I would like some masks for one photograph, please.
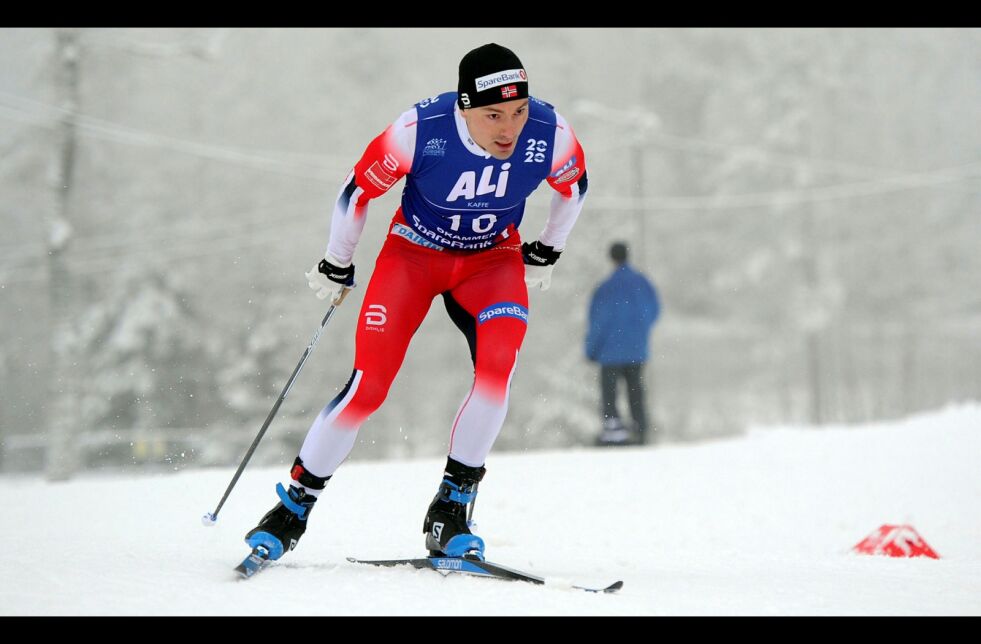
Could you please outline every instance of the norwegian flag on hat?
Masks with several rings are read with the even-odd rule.
[[[502,98],[511,98],[517,95],[517,87],[514,85],[508,85],[501,88]]]

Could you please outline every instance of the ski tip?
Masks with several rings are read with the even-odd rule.
[[[269,551],[263,546],[258,546],[234,569],[241,579],[248,579],[254,575],[270,562],[269,555]]]
[[[592,588],[575,585],[571,586],[576,589],[592,593],[614,593],[620,590],[623,586],[623,581],[619,580],[604,588]]]
[[[247,579],[251,577],[257,570],[257,568],[250,566],[248,562],[243,562],[234,568],[234,572],[236,573],[236,577],[240,579]]]

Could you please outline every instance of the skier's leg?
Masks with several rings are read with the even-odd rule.
[[[527,288],[524,283],[524,266],[517,246],[513,252],[496,248],[482,253],[481,261],[470,275],[444,296],[468,322],[475,373],[472,388],[463,401],[451,429],[449,456],[469,467],[481,467],[500,431],[507,413],[510,384],[516,364],[517,356],[527,330],[528,308]]]
[[[477,483],[481,480],[485,471],[483,464],[502,427],[507,412],[510,384],[519,350],[527,328],[528,300],[519,243],[517,238],[507,246],[495,248],[470,257],[460,281],[443,296],[451,317],[468,339],[474,366],[474,381],[459,410],[452,426],[448,459],[438,493],[431,503],[422,530],[427,534],[426,547],[432,553],[460,556],[468,553],[483,557],[484,541],[471,533],[466,509],[475,500]]]
[[[346,386],[320,413],[312,425],[300,450],[300,456],[306,468],[320,476],[331,476],[349,454],[355,442],[359,428],[366,418],[381,406],[402,364],[409,342],[424,318],[439,290],[433,286],[433,271],[427,269],[426,254],[432,252],[391,236],[378,259],[364,298],[357,327],[354,369]]]
[[[402,363],[408,344],[440,289],[429,284],[434,271],[425,269],[425,258],[414,255],[414,250],[404,248],[409,243],[390,238],[380,254],[368,285],[359,318],[356,339],[354,371],[346,386],[320,413],[312,424],[290,473],[289,488],[277,484],[280,503],[264,516],[257,527],[246,535],[246,542],[252,547],[263,546],[270,551],[270,559],[276,559],[295,547],[306,528],[308,516],[326,483],[353,448],[358,430],[365,419],[381,405]]]

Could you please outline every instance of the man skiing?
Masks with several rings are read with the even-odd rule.
[[[466,511],[485,472],[485,462],[507,413],[510,382],[528,322],[528,287],[549,288],[553,267],[581,210],[587,184],[583,150],[567,122],[548,104],[529,96],[527,75],[518,57],[510,50],[494,43],[467,52],[459,66],[458,90],[421,100],[374,139],[345,181],[335,206],[325,257],[305,275],[318,297],[337,303],[354,283],[353,255],[364,226],[368,201],[385,193],[404,175],[407,183],[365,294],[357,328],[354,367],[347,385],[316,417],[292,466],[288,489],[278,483],[279,502],[245,538],[250,547],[264,547],[275,560],[296,546],[319,494],[353,447],[361,423],[382,404],[403,361],[407,346],[436,296],[442,296],[448,314],[467,339],[476,377],[452,424],[448,457],[442,481],[424,519],[425,544],[431,555],[483,557],[484,541],[471,533]],[[526,199],[544,179],[555,190],[547,222],[537,241],[522,244],[518,232]]]

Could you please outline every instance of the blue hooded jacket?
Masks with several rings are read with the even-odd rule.
[[[651,329],[660,314],[660,304],[655,288],[644,276],[624,263],[617,268],[610,277],[597,288],[592,297],[589,313],[589,327],[585,343],[586,357],[605,365],[633,364],[646,362],[649,356],[649,337]]]

